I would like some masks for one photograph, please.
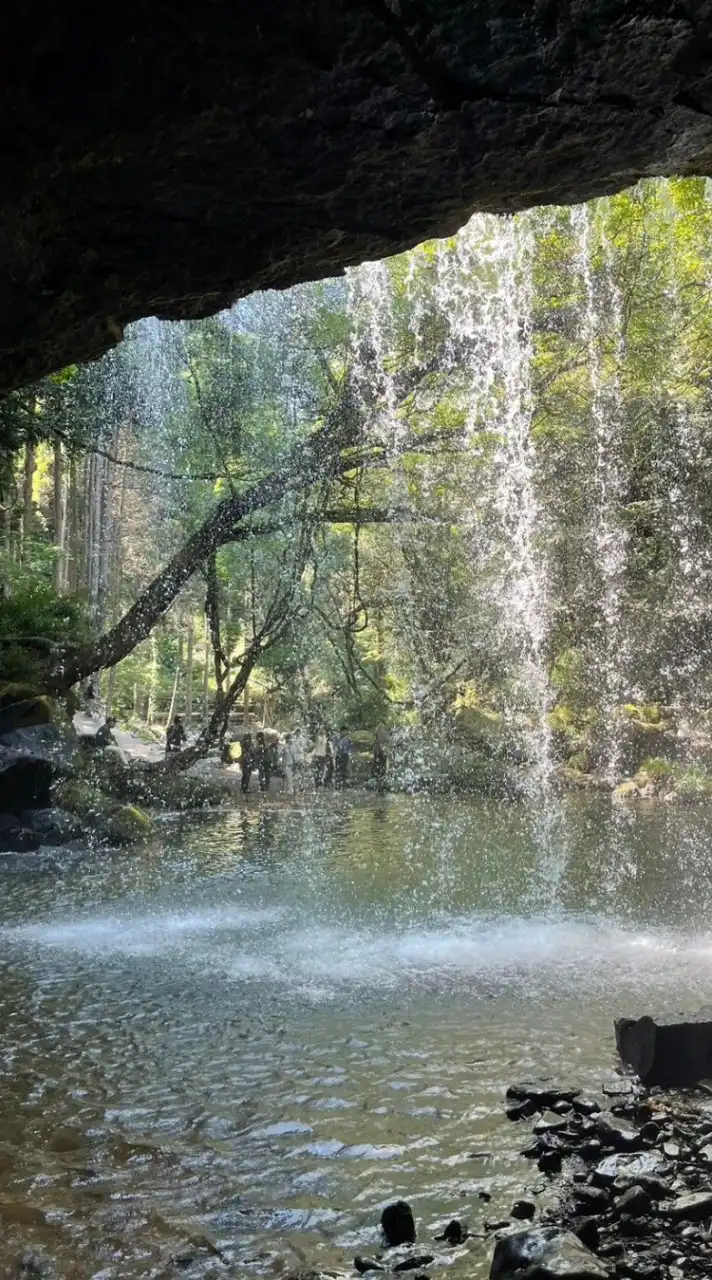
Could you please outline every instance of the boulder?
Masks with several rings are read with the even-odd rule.
[[[652,1017],[645,1016],[639,1019],[618,1018],[614,1023],[617,1050],[623,1061],[637,1072],[643,1084],[649,1087],[657,1085],[667,1088],[689,1086],[712,1076],[712,1020],[658,1025]]]
[[[31,755],[0,744],[0,812],[9,813],[17,813],[35,806],[48,806],[50,798],[50,788],[53,777],[53,765],[42,757]]]
[[[514,1233],[499,1240],[496,1245],[490,1271],[490,1280],[498,1280],[502,1277],[515,1276],[520,1280],[606,1280],[612,1273],[572,1232],[562,1232],[554,1228],[545,1227]]]
[[[19,682],[6,682],[0,686],[0,735],[24,727],[48,724],[52,721],[53,705],[50,699],[37,693],[36,689],[31,685]]]
[[[83,833],[83,825],[74,814],[60,808],[50,808],[46,808],[24,811],[20,816],[21,820],[28,829],[39,837],[39,841],[43,844],[58,845],[80,838]]]
[[[134,843],[150,839],[154,832],[154,824],[148,816],[135,806],[127,805],[122,805],[114,808],[109,815],[101,819],[97,826],[98,835],[110,843],[118,845]]]
[[[387,1244],[391,1247],[396,1247],[400,1245],[414,1243],[416,1238],[416,1229],[412,1210],[408,1203],[403,1201],[397,1201],[385,1207],[381,1216],[381,1227]]]

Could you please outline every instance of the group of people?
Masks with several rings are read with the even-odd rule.
[[[245,734],[240,742],[241,791],[247,794],[253,772],[257,772],[260,790],[268,791],[272,775],[282,776],[286,794],[304,790],[310,769],[315,787],[319,789],[333,786],[341,790],[347,785],[353,744],[346,726],[342,726],[337,735],[332,736],[325,726],[320,726],[311,745],[300,728],[287,733],[276,740],[267,742],[264,732],[257,732],[254,739],[250,733]]]

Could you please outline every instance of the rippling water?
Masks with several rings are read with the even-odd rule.
[[[253,805],[219,818],[164,822],[161,839],[150,850],[88,859],[60,873],[4,877],[0,945],[3,1021],[0,1063],[0,1274],[10,1274],[28,1247],[54,1260],[57,1276],[114,1278],[279,1274],[307,1266],[348,1267],[353,1254],[376,1246],[379,1208],[397,1195],[412,1201],[423,1234],[453,1215],[466,1216],[475,1232],[525,1190],[541,1191],[545,1180],[517,1155],[526,1135],[502,1119],[506,1083],[532,1072],[572,1076],[594,1090],[613,1073],[611,1018],[619,1013],[698,1011],[712,989],[712,846],[708,811],[612,810],[609,799],[572,799],[547,818],[548,848],[540,850],[541,814],[520,804],[320,796],[300,809]],[[439,1258],[453,1277],[486,1275],[487,1245],[478,1239]]]

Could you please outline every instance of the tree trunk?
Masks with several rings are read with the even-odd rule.
[[[66,587],[69,593],[73,595],[77,594],[79,585],[78,567],[79,551],[78,485],[77,466],[76,457],[72,453],[69,460],[69,472],[67,502],[67,517],[68,523],[67,540],[67,559],[65,575]]]
[[[223,500],[212,514],[162,570],[118,623],[94,644],[82,649],[66,650],[49,671],[44,686],[47,692],[60,693],[99,668],[110,667],[123,658],[151,633],[152,629],[193,574],[219,547],[251,536],[251,529],[238,527],[247,517],[318,480],[322,482],[352,469],[356,463],[352,452],[343,460],[339,450],[346,442],[322,430],[278,471],[273,473],[242,494]]]
[[[202,701],[202,715],[204,720],[207,719],[208,709],[209,687],[210,662],[209,625],[207,615],[204,615],[204,659],[203,678]]]
[[[66,500],[66,490],[64,484],[64,477],[63,454],[61,441],[56,440],[54,444],[53,475],[53,530],[54,542],[57,554],[54,566],[54,581],[55,589],[59,593],[65,590],[65,579],[64,575],[65,563]]]
[[[148,703],[146,717],[147,725],[152,726],[156,712],[156,700],[158,677],[158,653],[157,638],[155,632],[151,633],[151,656],[150,679]]]
[[[25,542],[32,535],[34,523],[34,512],[33,489],[36,466],[36,453],[34,445],[28,443],[25,448],[22,507],[20,549],[20,559],[24,560],[26,553]]]
[[[176,668],[169,707],[166,721],[166,725],[170,725],[174,718],[176,707],[178,690],[180,682],[181,669],[179,660]]]
[[[192,612],[188,619],[187,642],[187,650],[185,684],[185,717],[186,727],[190,727],[192,721],[193,699],[193,674],[194,652],[194,622]]]

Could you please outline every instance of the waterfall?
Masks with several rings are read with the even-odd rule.
[[[605,241],[601,261],[594,275],[591,209],[580,205],[572,210],[571,221],[577,239],[579,272],[583,283],[583,300],[580,325],[590,384],[594,466],[594,515],[591,539],[595,569],[600,579],[601,636],[599,646],[599,668],[603,687],[601,702],[604,724],[604,776],[611,786],[619,779],[621,758],[621,709],[626,687],[627,632],[623,615],[624,581],[627,559],[627,537],[619,516],[625,497],[626,478],[622,445],[624,416],[619,373],[623,356],[622,301],[612,272],[609,247]]]

